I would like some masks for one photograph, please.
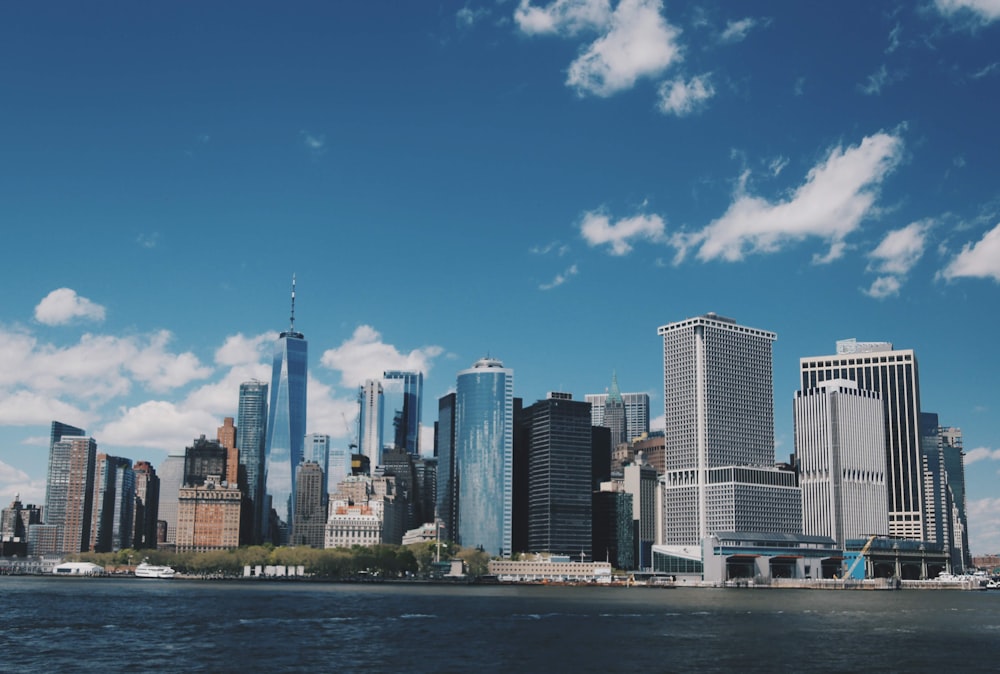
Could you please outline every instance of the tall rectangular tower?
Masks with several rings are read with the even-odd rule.
[[[456,393],[449,393],[438,400],[438,421],[435,425],[435,454],[438,458],[436,483],[437,487],[436,516],[443,524],[448,538],[455,540],[457,536],[457,495],[458,477],[456,473],[455,458],[455,415]]]
[[[774,440],[772,350],[775,333],[737,324],[735,320],[710,313],[660,327],[658,332],[663,338],[665,438],[667,448],[664,499],[664,540],[666,544],[687,545],[698,544],[707,535],[741,523],[765,531],[782,531],[794,527],[791,500],[799,498],[792,475],[774,475]],[[784,504],[781,508],[771,508],[770,497]],[[760,470],[727,470],[731,467],[755,468]],[[769,525],[768,512],[775,511],[775,518]],[[797,526],[801,527],[801,508]]]
[[[381,464],[381,456],[383,445],[383,430],[384,410],[383,389],[381,381],[374,379],[367,379],[360,388],[358,397],[359,409],[359,453],[368,458],[371,469]]]
[[[387,409],[383,421],[388,427],[383,430],[383,440],[384,446],[390,445],[395,449],[415,455],[419,455],[419,434],[421,423],[421,412],[423,381],[423,374],[419,372],[394,370],[383,372],[383,400]]]
[[[491,554],[509,558],[512,548],[513,510],[513,372],[497,359],[483,358],[468,369],[459,372],[457,378],[455,416],[455,466],[458,479],[458,542],[464,547],[479,547]]]
[[[160,480],[153,466],[147,461],[137,461],[133,467],[135,478],[136,505],[133,529],[133,549],[155,548],[159,503]]]
[[[239,453],[240,466],[245,475],[247,494],[250,504],[248,508],[252,522],[246,524],[247,537],[250,542],[261,542],[263,534],[265,491],[264,480],[265,468],[266,430],[268,411],[268,385],[258,380],[251,380],[240,384],[236,429],[236,447]]]
[[[265,487],[278,520],[278,531],[267,531],[267,539],[276,544],[283,544],[287,539],[294,516],[295,469],[302,460],[304,439],[306,433],[307,377],[308,347],[304,335],[294,330],[295,280],[293,276],[291,299],[291,320],[289,330],[280,333],[274,348],[267,429]]]
[[[94,438],[62,434],[51,446],[48,475],[45,520],[46,524],[59,526],[59,551],[71,553],[86,551],[89,546],[93,503],[93,487],[97,444]],[[61,433],[68,433],[69,429],[63,428]],[[57,433],[53,423],[53,437]]]
[[[92,517],[88,549],[95,552],[108,552],[117,551],[131,546],[135,503],[135,477],[130,459],[100,454],[96,454]]]
[[[550,393],[548,397],[524,409],[522,417],[528,446],[528,551],[567,555],[592,554],[592,494],[591,473],[592,439],[589,403],[572,399],[562,394]]]
[[[925,529],[923,475],[920,434],[920,403],[917,361],[913,350],[896,350],[889,342],[861,342],[852,339],[837,341],[836,355],[800,358],[801,390],[815,389],[828,380],[845,379],[856,382],[861,389],[875,391],[881,394],[885,416],[885,436],[888,502],[889,536],[924,541],[928,533]]]

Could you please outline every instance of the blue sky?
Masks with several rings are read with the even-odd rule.
[[[0,217],[4,231],[0,321],[0,499],[43,503],[49,421],[85,426],[106,452],[158,462],[235,414],[239,382],[267,376],[271,342],[287,324],[291,275],[298,278],[296,325],[310,346],[309,430],[348,440],[357,383],[390,368],[425,370],[425,427],[436,419],[436,399],[454,387],[455,374],[488,352],[515,370],[515,394],[531,402],[556,389],[582,395],[606,390],[614,370],[624,391],[649,391],[654,414],[663,407],[660,325],[713,311],[779,334],[775,347],[776,455],[783,460],[793,451],[792,405],[800,357],[832,353],[837,339],[888,341],[918,353],[923,408],[964,431],[973,553],[1000,552],[1000,444],[997,341],[1000,270],[1000,135],[1000,5],[994,0],[926,0],[914,3],[658,2],[654,0],[509,2],[240,3],[35,3],[0,8]]]

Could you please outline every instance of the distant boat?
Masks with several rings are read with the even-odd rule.
[[[173,578],[176,573],[174,569],[168,566],[156,565],[152,565],[142,561],[135,569],[135,576],[138,578],[151,578],[164,579]]]

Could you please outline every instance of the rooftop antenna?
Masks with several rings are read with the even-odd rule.
[[[293,272],[291,295],[291,307],[290,324],[290,328],[289,332],[294,334],[294,322],[295,300],[295,294],[296,278]]]

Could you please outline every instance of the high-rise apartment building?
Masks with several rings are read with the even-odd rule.
[[[437,489],[436,510],[436,517],[444,525],[446,537],[454,540],[457,535],[457,497],[458,477],[456,473],[455,456],[455,393],[449,393],[438,400],[438,420],[435,426],[435,448],[434,452],[438,459],[436,485]]]
[[[801,390],[816,389],[824,382],[836,379],[846,379],[856,382],[860,390],[876,391],[881,395],[885,416],[885,437],[888,501],[889,535],[898,538],[926,541],[923,478],[920,433],[920,403],[917,361],[913,350],[896,350],[889,342],[861,342],[852,339],[838,341],[834,355],[800,358]]]
[[[147,461],[138,461],[134,464],[136,504],[133,531],[133,549],[155,548],[157,544],[156,532],[159,509],[159,500],[160,480],[152,464]]]
[[[242,470],[245,474],[246,492],[249,501],[248,512],[253,521],[245,523],[246,541],[252,543],[262,541],[264,523],[266,519],[264,510],[265,498],[264,476],[265,472],[266,429],[268,413],[268,384],[255,380],[251,380],[240,384],[236,428],[236,446],[239,452],[239,461]]]
[[[95,552],[108,552],[117,551],[131,546],[135,504],[135,476],[130,459],[100,453],[96,454],[92,516],[88,549]]]
[[[593,552],[595,561],[607,561],[616,569],[631,570],[636,568],[634,553],[635,548],[634,539],[635,530],[633,516],[632,494],[625,492],[622,483],[609,481],[602,484],[600,490],[593,493]]]
[[[708,535],[721,531],[755,531],[801,533],[801,497],[793,473],[775,469],[774,446],[772,347],[776,333],[740,325],[735,320],[710,313],[659,327],[658,332],[663,338],[666,467],[663,504],[664,544],[682,546],[698,544]]]
[[[883,403],[879,393],[860,389],[855,382],[844,380],[828,380],[815,389],[797,392],[794,402],[795,453],[802,499],[803,534],[832,537],[843,551],[847,540],[867,538],[872,535],[888,536],[888,522]]]
[[[590,406],[587,402],[572,400],[571,394],[549,393],[547,398],[523,409],[520,421],[526,432],[518,436],[527,439],[528,477],[528,552],[548,552],[559,555],[592,555],[592,442]]]
[[[457,376],[455,411],[455,466],[458,483],[457,517],[458,543],[464,547],[480,547],[489,553],[506,557],[511,554],[513,517],[513,369],[505,368],[500,360],[487,357],[479,360],[470,368],[459,372]]]
[[[649,395],[645,393],[631,392],[633,393],[619,393],[624,404],[626,421],[627,441],[632,441],[649,432]],[[605,415],[605,405],[610,393],[610,389],[607,393],[597,394],[586,394],[584,400],[591,403],[592,426],[606,426]],[[617,388],[616,375],[613,382]]]
[[[648,569],[652,567],[652,547],[657,539],[657,501],[658,475],[655,468],[647,464],[633,463],[624,467],[622,481],[624,491],[632,496],[633,539],[634,543],[633,558],[638,569]]]
[[[305,436],[303,462],[314,462],[322,469],[324,477],[322,485],[322,496],[325,502],[329,492],[331,455],[331,439],[329,435],[312,433]],[[338,474],[336,481],[343,479],[350,472],[343,474]],[[340,456],[339,461],[343,462],[344,457]],[[341,463],[341,472],[343,469],[343,463]],[[349,461],[347,465],[349,472]]]
[[[225,479],[229,457],[229,450],[217,441],[208,439],[202,435],[193,441],[192,445],[185,449],[183,482],[184,486],[196,486],[204,483],[209,477],[214,475],[220,481]]]
[[[165,523],[166,529],[162,542],[157,535],[157,547],[161,544],[168,547],[176,544],[176,539],[178,519],[178,501],[180,488],[183,486],[185,461],[184,455],[169,455],[162,461],[157,470],[160,481],[159,520]]]
[[[423,374],[419,372],[393,370],[384,372],[382,381],[383,395],[382,399],[385,410],[383,417],[383,449],[387,447],[414,455],[419,455],[419,435],[421,423],[421,409],[423,393]]]
[[[297,466],[295,516],[290,543],[293,545],[323,548],[327,515],[327,501],[326,476],[320,464],[311,460],[305,460]]]
[[[276,544],[285,543],[294,518],[295,469],[302,460],[307,416],[307,342],[302,333],[295,331],[294,322],[295,296],[295,280],[293,276],[291,300],[291,315],[289,331],[281,332],[274,348],[267,428],[265,488],[278,519],[278,531],[269,531],[267,539]]]
[[[938,414],[921,412],[921,431],[924,477],[924,485],[927,540],[944,545],[949,552],[952,571],[961,572],[971,565],[971,557],[968,551],[968,525],[966,511],[963,443],[961,429],[939,426]]]
[[[381,381],[374,379],[367,379],[360,388],[358,396],[359,412],[359,453],[368,458],[369,465],[373,468],[381,463],[381,456],[383,445],[383,432],[384,412],[383,389]]]
[[[97,443],[81,429],[53,421],[51,429],[49,463],[47,476],[46,501],[44,512],[45,524],[58,527],[58,551],[74,553],[85,551],[89,545],[93,500],[94,468],[96,457]]]

